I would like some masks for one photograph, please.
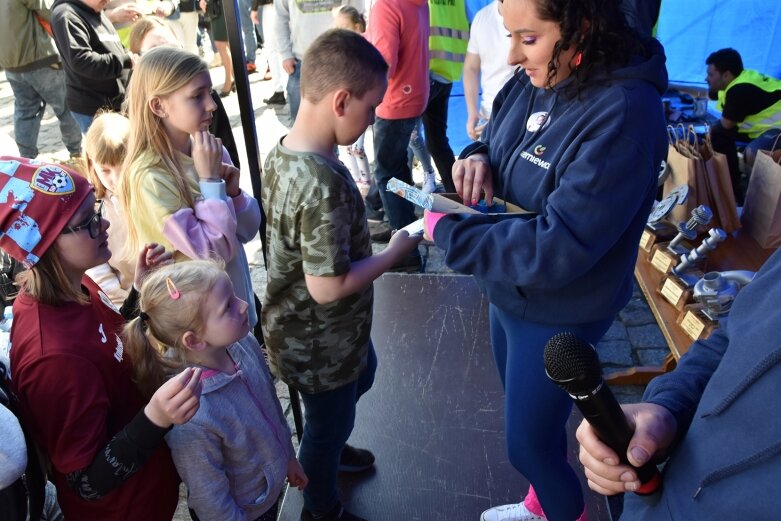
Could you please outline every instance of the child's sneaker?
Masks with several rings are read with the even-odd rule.
[[[353,473],[366,471],[372,467],[375,461],[375,456],[368,450],[358,448],[345,444],[340,456],[340,460],[338,470],[341,472],[346,472]]]
[[[434,171],[429,171],[424,174],[424,178],[422,186],[422,191],[428,194],[432,193],[436,191],[436,175]]]
[[[485,511],[481,514],[480,521],[546,521],[546,518],[535,514],[528,510],[524,503],[523,502],[516,504],[503,505],[491,508]]]
[[[341,503],[337,502],[336,506],[327,513],[322,515],[316,515],[305,509],[302,510],[300,521],[367,521],[366,519],[357,516],[345,510]]]

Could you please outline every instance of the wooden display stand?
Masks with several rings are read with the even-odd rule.
[[[673,369],[679,359],[689,348],[693,341],[690,335],[678,321],[682,312],[673,305],[657,290],[662,287],[668,274],[660,269],[666,263],[661,256],[654,265],[653,257],[658,250],[662,249],[662,243],[654,245],[653,254],[649,257],[644,250],[640,249],[635,269],[635,276],[654,316],[669,346],[670,352],[661,366],[640,366],[612,373],[605,379],[611,384],[647,384],[653,377]],[[761,248],[751,236],[739,230],[730,236],[713,251],[709,252],[708,256],[700,267],[703,272],[733,270],[741,269],[757,271],[765,261],[775,250]],[[692,332],[696,329],[690,318],[685,327],[692,327]],[[702,338],[710,325],[706,324],[701,333]],[[680,321],[686,319],[685,314]]]

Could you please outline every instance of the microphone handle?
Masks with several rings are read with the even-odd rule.
[[[622,463],[631,465],[626,458],[627,449],[633,433],[619,404],[606,384],[603,381],[598,391],[588,396],[571,396],[584,418],[592,427],[600,439],[617,453]],[[657,467],[653,463],[649,462],[641,467],[635,467],[641,486],[636,492],[641,495],[647,495],[656,491],[661,486],[661,476]]]

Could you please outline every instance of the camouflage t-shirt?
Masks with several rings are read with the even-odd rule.
[[[304,392],[315,393],[337,388],[357,379],[365,367],[372,319],[373,289],[371,285],[361,291],[329,304],[321,305],[314,301],[307,290],[304,275],[323,276],[339,276],[349,271],[351,263],[370,256],[372,251],[363,201],[347,169],[341,164],[311,153],[300,153],[289,150],[279,143],[266,158],[261,200],[267,216],[268,280],[263,304],[261,320],[272,372],[285,382]]]

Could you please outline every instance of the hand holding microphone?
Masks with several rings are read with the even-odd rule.
[[[672,441],[676,428],[675,421],[667,409],[651,404],[641,404],[627,407],[628,418],[601,377],[601,369],[596,352],[592,346],[570,333],[561,333],[551,338],[546,345],[544,354],[545,368],[549,378],[571,396],[584,417],[584,423],[578,430],[578,439],[581,443],[581,461],[586,468],[586,474],[592,489],[603,494],[613,494],[629,490],[646,495],[655,492],[661,485],[661,475],[651,459],[662,448],[666,448]],[[662,427],[658,432],[646,428],[656,424]],[[648,443],[649,434],[657,443]]]

